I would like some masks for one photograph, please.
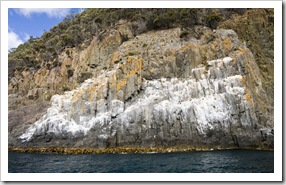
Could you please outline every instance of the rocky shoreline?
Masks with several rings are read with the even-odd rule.
[[[208,147],[168,147],[162,148],[164,147],[143,148],[127,147],[105,148],[104,149],[86,148],[64,148],[58,147],[42,148],[38,147],[24,148],[20,148],[9,146],[8,150],[9,152],[28,153],[44,153],[65,154],[117,154],[138,153],[165,153],[186,152],[208,151],[221,150],[247,150],[268,151],[273,151],[275,150],[270,148],[252,147],[248,147],[240,148],[236,147],[222,148],[216,147],[212,148]]]

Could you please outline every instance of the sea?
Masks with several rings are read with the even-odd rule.
[[[274,173],[274,151],[238,150],[221,150],[219,151],[203,151],[189,152],[167,153],[154,153],[132,154],[84,154],[80,155],[76,154],[55,154],[33,153],[21,153],[9,152],[8,157],[8,172],[11,173]]]

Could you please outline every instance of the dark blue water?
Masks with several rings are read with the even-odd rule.
[[[200,152],[148,154],[103,154],[93,155],[89,154],[83,155],[46,154],[42,154],[30,153],[31,154],[9,152],[8,159],[9,157],[9,173],[67,173],[93,173],[97,172],[104,173],[150,173],[154,172],[159,173],[224,173],[228,172],[235,173],[274,173],[274,152],[268,151],[233,150],[227,150],[225,151],[210,151]]]

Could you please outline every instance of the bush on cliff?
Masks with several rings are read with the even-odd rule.
[[[46,66],[48,62],[58,60],[58,56],[65,48],[72,47],[77,47],[82,48],[82,42],[87,47],[95,36],[100,36],[99,33],[110,27],[113,27],[119,20],[124,19],[132,22],[133,33],[134,35],[154,29],[166,29],[174,27],[192,27],[199,24],[215,28],[219,22],[229,18],[234,13],[243,13],[246,9],[216,9],[192,9],[182,8],[178,9],[166,8],[153,8],[149,9],[141,8],[142,9],[136,8],[129,9],[125,8],[95,9],[89,8],[79,14],[71,13],[60,23],[44,33],[41,38],[35,38],[31,37],[26,43],[19,45],[17,49],[11,49],[8,57],[9,59],[9,77],[11,78],[16,70],[21,71],[22,68],[14,68],[17,66],[22,66],[31,67],[38,69],[42,66]]]

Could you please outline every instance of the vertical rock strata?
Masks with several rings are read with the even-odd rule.
[[[79,55],[77,63],[69,57],[64,59],[62,66],[53,70],[60,70],[64,79],[68,70],[73,70],[73,77],[60,81],[78,88],[51,97],[51,106],[47,111],[45,115],[22,132],[17,139],[9,138],[9,144],[17,146],[68,147],[89,147],[98,148],[131,146],[136,147],[168,147],[173,146],[226,148],[230,147],[251,148],[273,148],[273,106],[263,86],[261,73],[252,53],[238,38],[237,34],[233,30],[225,29],[211,30],[205,27],[196,27],[192,30],[188,30],[187,36],[182,37],[182,30],[178,28],[144,33],[133,38],[129,29],[121,25],[121,29],[107,31],[100,41],[95,39],[86,51]],[[125,35],[131,35],[129,40],[124,43],[121,37],[125,31]],[[28,96],[32,98],[36,93],[30,90]],[[34,78],[39,79],[41,75],[38,71]],[[56,91],[56,87],[51,89]]]

